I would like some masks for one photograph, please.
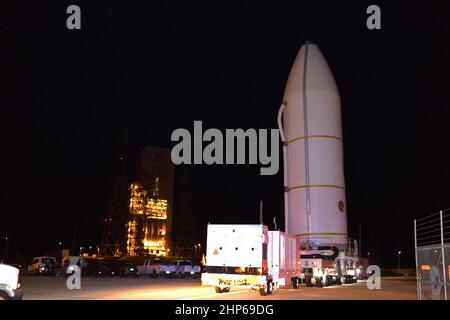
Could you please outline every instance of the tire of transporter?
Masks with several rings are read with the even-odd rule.
[[[335,276],[331,276],[330,281],[331,286],[333,286],[337,284],[337,278]]]
[[[330,276],[326,276],[324,286],[331,286],[332,284],[332,277]]]
[[[346,277],[342,276],[340,279],[341,284],[346,284],[347,282],[347,281]]]
[[[316,287],[320,287],[319,288],[323,287],[323,282],[322,277],[317,277],[316,280]]]
[[[308,275],[308,276],[305,277],[305,282],[307,287],[312,287],[313,285],[312,281],[312,277]]]
[[[297,278],[293,278],[292,281],[292,285],[293,289],[298,289],[299,287],[299,279]]]

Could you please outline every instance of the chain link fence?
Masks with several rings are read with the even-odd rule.
[[[449,263],[450,261],[450,208],[419,219],[414,220],[415,249],[416,257],[416,269],[418,300],[448,300],[450,285],[449,277],[450,269]]]

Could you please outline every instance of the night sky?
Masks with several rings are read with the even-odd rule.
[[[10,255],[30,258],[56,246],[61,240],[64,247],[71,248],[73,224],[78,224],[77,245],[98,245],[109,204],[124,130],[128,128],[130,157],[145,144],[172,147],[171,134],[175,128],[186,128],[193,132],[193,120],[203,120],[203,128],[277,128],[276,117],[290,68],[298,50],[306,40],[318,45],[331,67],[341,95],[349,236],[358,238],[358,224],[362,224],[363,252],[370,251],[375,263],[385,266],[396,266],[398,249],[403,252],[402,264],[414,265],[413,219],[450,207],[450,59],[449,4],[405,1],[294,1],[295,5],[242,1],[236,6],[227,1],[126,1],[119,4],[108,1],[18,1],[2,6],[0,22],[1,135],[0,235],[11,234]],[[206,237],[206,223],[258,223],[259,198],[264,200],[264,220],[272,229],[274,216],[282,227],[284,223],[282,166],[276,176],[259,176],[259,165],[209,166],[177,167],[177,175],[183,173],[189,177],[178,189],[192,188],[194,218],[200,241]],[[82,30],[73,32],[66,28],[66,7],[71,4],[80,5],[82,12]],[[381,6],[382,30],[366,29],[366,9],[371,3]],[[3,235],[0,241],[0,256],[3,257]]]

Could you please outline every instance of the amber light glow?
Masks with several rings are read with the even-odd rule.
[[[168,200],[158,198],[158,189],[159,179],[157,178],[155,182],[155,188],[151,196],[143,186],[137,183],[131,184],[129,189],[130,193],[129,204],[130,218],[127,224],[127,253],[132,256],[150,254],[161,256],[166,256],[168,252],[166,244],[167,242],[166,236],[167,222]]]

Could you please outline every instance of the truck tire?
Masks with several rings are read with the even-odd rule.
[[[7,300],[11,299],[9,297],[5,292],[1,291],[0,292],[0,300]]]
[[[156,278],[157,276],[156,270],[154,268],[153,271],[150,275],[152,278]]]
[[[226,287],[221,290],[223,291],[221,292],[226,293],[230,291],[230,287]]]
[[[215,287],[215,292],[218,293],[222,293],[223,292],[222,288],[221,288],[218,286]]]

